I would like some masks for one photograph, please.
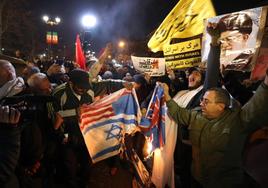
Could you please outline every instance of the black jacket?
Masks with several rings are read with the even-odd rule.
[[[12,125],[6,124],[0,124],[0,187],[5,187],[5,186],[10,180],[13,175],[19,158],[20,148],[20,128]]]

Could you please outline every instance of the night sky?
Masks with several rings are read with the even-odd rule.
[[[58,16],[63,20],[57,27],[60,39],[66,45],[74,45],[76,34],[83,31],[80,21],[82,15],[89,12],[97,16],[98,20],[98,25],[92,31],[92,46],[96,51],[105,46],[106,43],[110,41],[116,41],[121,38],[125,38],[135,40],[145,40],[151,32],[153,32],[159,26],[166,16],[177,3],[179,0],[41,0],[35,0],[35,7],[40,17],[40,21],[43,14],[47,14],[51,16]],[[268,4],[268,0],[213,0],[214,6],[218,15],[226,13],[255,7]]]

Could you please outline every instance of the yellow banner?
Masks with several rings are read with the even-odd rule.
[[[171,68],[172,69],[180,69],[188,67],[197,66],[201,61],[201,41],[200,37],[195,39],[191,39],[187,40],[187,41],[165,46],[163,52],[164,50],[164,55],[166,63],[166,66]]]
[[[148,47],[154,52],[163,51],[164,45],[169,45],[172,38],[186,38],[201,34],[204,29],[203,20],[207,18],[213,17],[216,15],[212,4],[210,0],[180,0],[176,6],[172,10],[164,20],[160,26],[156,31],[148,43]]]
[[[188,52],[196,50],[200,50],[201,48],[201,43],[200,38],[196,38],[198,39],[187,40],[187,41],[165,46],[163,51],[165,56],[177,54],[182,53]]]

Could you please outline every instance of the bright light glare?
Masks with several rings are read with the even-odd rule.
[[[151,157],[153,152],[153,147],[152,143],[148,137],[146,137],[146,139],[145,143],[143,147],[143,151],[144,159],[147,159]]]
[[[118,45],[120,48],[124,48],[125,44],[125,42],[124,41],[120,41],[118,44]]]
[[[86,15],[82,17],[82,24],[84,27],[91,28],[95,27],[97,23],[97,20],[95,16],[91,15]]]
[[[44,14],[43,19],[46,23],[49,19],[50,18],[46,15],[45,16]]]
[[[150,155],[152,151],[152,149],[153,147],[151,142],[147,142],[147,149],[146,150],[148,155]]]
[[[58,17],[55,18],[56,23],[60,23],[61,21],[62,20]]]

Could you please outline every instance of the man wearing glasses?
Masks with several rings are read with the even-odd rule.
[[[169,89],[166,84],[162,84],[169,114],[178,125],[188,125],[190,134],[190,140],[193,148],[199,148],[192,154],[198,158],[192,162],[192,174],[194,178],[199,183],[198,187],[211,188],[228,188],[243,187],[242,153],[247,136],[261,126],[268,125],[268,110],[267,106],[268,102],[268,68],[265,79],[259,87],[253,97],[244,106],[235,109],[230,107],[230,96],[227,91],[221,88],[208,88],[200,101],[201,111],[189,110],[181,107],[169,96]],[[218,27],[210,25],[208,31],[212,36],[212,41],[210,55],[208,59],[208,68],[207,75],[219,70],[220,44],[218,39],[219,35],[216,35]],[[210,77],[208,81],[216,81],[218,79]]]
[[[194,175],[197,181],[205,188],[230,188],[242,186],[243,176],[243,171],[241,165],[243,147],[247,137],[251,132],[260,127],[268,124],[268,110],[267,106],[268,102],[268,70],[267,70],[265,79],[249,102],[240,109],[229,109],[230,99],[228,92],[221,88],[212,88],[206,91],[200,103],[202,111],[201,113],[193,110],[187,110],[178,106],[171,98],[168,92],[168,86],[163,84],[165,96],[167,103],[168,111],[172,118],[179,124],[189,125],[191,144],[199,148],[199,163],[193,164],[193,168],[198,170],[198,174]]]

